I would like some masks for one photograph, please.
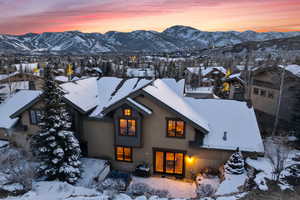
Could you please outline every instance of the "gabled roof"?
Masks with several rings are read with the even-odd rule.
[[[202,116],[208,121],[210,129],[209,133],[205,135],[202,147],[207,148],[219,149],[234,150],[238,147],[243,151],[256,152],[264,152],[264,148],[259,128],[257,122],[253,107],[249,109],[245,102],[236,101],[232,100],[210,99],[201,99],[185,98],[190,104],[196,112],[201,113]],[[226,132],[226,140],[223,139],[224,135],[224,132]]]
[[[139,90],[144,87],[150,83],[151,83],[151,80],[135,78],[129,79],[124,79],[113,77],[103,77],[97,81],[97,91],[98,89],[97,105],[96,109],[91,113],[90,117],[96,117],[100,118],[104,116],[102,112],[107,108],[116,103],[124,98],[126,98],[131,94]]]
[[[75,81],[66,83],[60,85],[63,90],[65,91],[65,95],[64,96],[66,101],[70,103],[82,113],[86,113],[86,112],[90,111],[97,106],[98,93],[97,86],[97,78],[93,77],[94,78],[88,78]]]
[[[186,102],[183,96],[183,93],[179,93],[180,89],[178,89],[178,85],[175,83],[174,85],[174,80],[166,79],[157,79],[151,84],[144,88],[143,87],[143,91],[150,95],[152,97],[164,104],[168,107],[174,111],[179,115],[184,118],[193,125],[197,127],[198,129],[203,130],[205,131],[203,132],[209,132],[210,130],[208,122],[202,117],[200,113],[195,112],[194,110],[187,101]]]
[[[136,101],[129,97],[125,98],[123,98],[123,99],[113,104],[106,108],[102,112],[103,115],[105,115],[110,112],[118,108],[123,105],[128,105],[136,109],[136,110],[144,115],[150,115],[152,114],[152,110],[144,105]]]
[[[39,91],[27,90],[21,90],[12,96],[7,99],[6,99],[4,103],[0,104],[0,128],[8,129],[12,127],[18,120],[20,118],[14,117],[14,116],[23,109],[35,103],[38,98],[41,94],[43,92]]]
[[[162,79],[157,79],[150,85],[142,89],[152,97],[161,102],[166,106],[172,109],[184,119],[191,123],[192,126],[197,126],[207,131],[205,135],[203,145],[198,147],[205,148],[235,150],[238,146],[242,151],[259,152],[264,152],[264,149],[255,114],[253,108],[248,108],[245,102],[241,102],[232,100],[210,99],[196,99],[182,96],[178,91],[181,91],[175,88],[179,86],[170,81]],[[228,135],[226,140],[223,139],[224,135],[224,131]]]
[[[300,78],[300,66],[295,64],[290,64],[292,65],[282,66],[284,65],[279,65],[280,68],[284,68],[286,70],[290,72],[294,75]]]
[[[188,67],[187,70],[192,73],[197,74],[199,74],[200,69],[201,71],[202,76],[205,76],[210,73],[214,70],[217,70],[224,74],[226,74],[226,69],[224,67],[220,66],[213,67],[213,66],[206,67],[206,68],[202,66],[203,67]]]

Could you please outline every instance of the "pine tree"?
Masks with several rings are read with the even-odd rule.
[[[43,91],[42,101],[44,105],[43,112],[41,119],[41,123],[39,124],[40,130],[32,139],[32,149],[34,154],[41,162],[39,169],[40,174],[47,177],[48,180],[52,180],[57,179],[71,183],[75,183],[80,176],[80,161],[79,161],[81,152],[79,143],[70,129],[71,127],[71,118],[66,109],[64,102],[62,101],[63,93],[62,91],[54,80],[51,67],[47,66],[45,70],[45,81]]]
[[[225,172],[228,174],[243,174],[244,172],[244,160],[242,154],[239,150],[239,148],[237,148],[236,152],[231,155],[231,156],[227,162],[224,166]]]

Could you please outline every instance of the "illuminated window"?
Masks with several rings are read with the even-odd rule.
[[[123,112],[124,115],[127,116],[131,116],[132,112],[131,109],[124,109]]]
[[[116,151],[116,160],[120,161],[131,162],[132,162],[132,148],[128,147],[124,147],[118,146],[115,151]]]
[[[136,120],[132,119],[120,119],[119,122],[119,131],[120,129],[119,134],[122,136],[135,136],[136,134]]]
[[[185,125],[184,121],[179,120],[175,120],[171,119],[169,120],[167,120],[167,136],[170,137],[184,137],[185,135],[184,136]]]

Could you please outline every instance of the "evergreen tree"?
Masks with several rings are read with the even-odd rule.
[[[41,162],[39,169],[40,175],[46,176],[48,180],[52,180],[57,179],[71,183],[75,183],[80,176],[80,161],[79,161],[81,152],[79,143],[70,129],[72,124],[70,115],[67,111],[65,105],[62,100],[63,93],[55,81],[52,74],[51,67],[47,66],[45,70],[45,83],[44,83],[42,100],[44,107],[43,113],[41,117],[41,123],[39,124],[40,130],[32,139],[32,149],[34,154]]]
[[[236,151],[236,152],[231,155],[231,156],[227,162],[224,166],[225,172],[228,174],[243,174],[244,172],[244,160],[242,154],[239,150],[238,147]]]

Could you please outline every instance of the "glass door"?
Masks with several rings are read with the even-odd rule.
[[[184,153],[179,152],[159,151],[155,151],[154,154],[155,158],[154,159],[154,172],[161,173],[179,175],[183,175],[184,171]]]

